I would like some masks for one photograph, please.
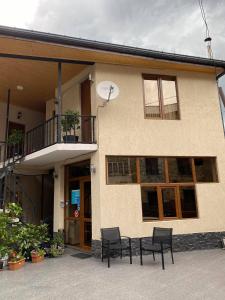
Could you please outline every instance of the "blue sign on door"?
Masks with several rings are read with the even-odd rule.
[[[72,190],[71,193],[71,204],[73,205],[77,205],[77,209],[80,210],[80,189],[76,190]]]

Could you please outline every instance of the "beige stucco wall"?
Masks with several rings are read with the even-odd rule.
[[[80,94],[80,83],[86,79],[87,79],[88,75],[93,73],[94,67],[91,66],[86,68],[76,76],[75,76],[70,80],[62,85],[62,113],[64,113],[68,110],[79,111],[81,111]],[[54,102],[56,98],[57,100],[57,87],[55,90],[55,99],[51,99],[46,102],[46,119],[50,119],[53,115],[53,111],[56,111],[55,103]]]
[[[95,182],[98,183],[99,190],[96,189],[92,197],[93,208],[97,208],[100,219],[97,226],[93,227],[93,239],[98,239],[100,235],[100,227],[119,226],[123,234],[135,237],[149,235],[154,226],[174,227],[174,234],[213,231],[225,231],[224,219],[225,203],[225,159],[224,148],[225,144],[218,99],[216,81],[213,75],[185,72],[172,72],[168,70],[151,70],[96,64],[95,85],[104,80],[112,80],[120,87],[120,93],[118,98],[109,102],[105,107],[98,109],[99,149],[97,155],[97,170]],[[105,160],[105,155],[188,156],[216,156],[218,164],[219,183],[204,183],[196,185],[199,218],[197,219],[150,222],[142,222],[141,191],[139,184],[121,185],[106,185]],[[181,120],[152,120],[144,118],[142,78],[142,73],[171,74],[177,76],[180,104]],[[102,105],[102,100],[98,98],[98,105]]]
[[[40,112],[24,108],[25,107],[13,106],[15,105],[10,105],[9,116],[9,121],[25,125],[27,131],[38,125],[42,123],[44,119],[44,114]],[[7,110],[6,103],[2,102],[0,102],[0,118],[1,122],[0,131],[0,140],[4,139],[5,132],[6,112]],[[22,112],[22,117],[19,119],[17,118],[18,112]]]

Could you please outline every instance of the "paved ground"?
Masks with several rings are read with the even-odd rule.
[[[161,270],[161,264],[160,257],[156,256],[156,262],[153,261],[151,256],[144,256],[144,266],[139,266],[139,258],[135,256],[133,265],[128,264],[128,259],[124,258],[122,261],[118,258],[112,260],[112,264],[110,269],[98,260],[93,258],[83,259],[73,258],[68,252],[64,257],[53,259],[47,259],[43,262],[39,264],[35,264],[27,263],[23,269],[14,272],[10,271],[0,272],[0,299],[8,300],[13,299],[27,299],[31,300],[36,299],[65,299],[63,300],[76,299],[83,300],[95,299],[99,300],[104,299],[128,300],[151,299],[155,300],[162,299],[168,300],[203,299],[208,299],[213,300],[220,299],[225,299],[225,251],[221,250],[206,250],[190,252],[175,253],[175,265],[172,265],[169,254],[166,254],[166,271]]]

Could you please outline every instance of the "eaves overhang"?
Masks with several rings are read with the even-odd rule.
[[[52,43],[67,46],[79,47],[80,48],[92,50],[96,50],[121,54],[136,56],[147,58],[169,61],[181,63],[185,63],[220,68],[225,69],[225,61],[221,60],[179,54],[165,52],[146,49],[135,47],[116,44],[102,42],[90,40],[49,33],[24,29],[8,27],[6,26],[0,26],[0,36],[4,36],[25,39],[34,41],[38,41],[48,43]]]

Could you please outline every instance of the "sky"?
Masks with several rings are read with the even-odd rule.
[[[207,55],[206,46],[204,42],[205,34],[205,26],[201,17],[200,9],[198,5],[198,0],[83,0],[0,0],[0,25],[4,25],[48,32],[107,42],[110,42],[163,51],[206,57]],[[212,46],[214,58],[225,60],[225,0],[203,0],[203,2],[212,40]],[[225,78],[222,83],[225,88]]]
[[[0,0],[0,24],[5,25],[42,31],[56,33],[90,39],[129,45],[164,51],[201,56],[207,56],[206,46],[204,42],[205,34],[205,29],[198,4],[198,0],[106,0]],[[212,39],[213,54],[215,58],[225,59],[225,0],[203,0],[205,10]]]

